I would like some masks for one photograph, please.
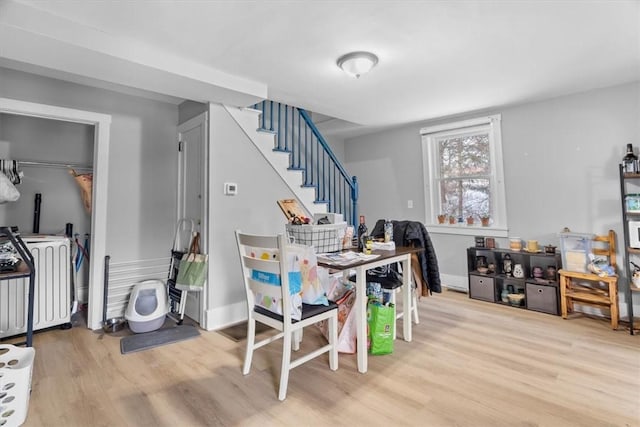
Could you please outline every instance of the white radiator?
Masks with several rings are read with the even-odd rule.
[[[24,241],[34,257],[35,273],[34,331],[70,322],[71,296],[70,240],[61,236],[39,236],[23,236]],[[0,337],[5,337],[26,333],[29,278],[20,278],[0,281]]]

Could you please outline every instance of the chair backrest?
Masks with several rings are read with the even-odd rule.
[[[615,239],[616,235],[614,230],[610,230],[606,235],[596,235],[593,240],[593,246],[592,251],[594,255],[606,256],[609,260],[609,264],[614,268],[616,268],[616,254]]]
[[[288,271],[285,262],[280,261],[288,259],[286,251],[286,240],[282,234],[274,235],[252,235],[236,230],[236,237],[243,273],[243,277],[247,299],[249,316],[253,311],[258,299],[267,304],[260,304],[263,308],[271,302],[278,304],[278,310],[286,323],[291,321],[291,308]]]

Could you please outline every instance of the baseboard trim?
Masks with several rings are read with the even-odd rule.
[[[206,310],[203,328],[208,331],[212,331],[222,329],[246,321],[248,317],[247,312],[247,306],[245,301],[224,306]]]
[[[468,292],[468,276],[463,276],[444,274],[440,275],[442,286],[451,289],[459,291]]]

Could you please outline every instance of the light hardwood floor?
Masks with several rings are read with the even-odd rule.
[[[564,321],[559,317],[471,300],[464,294],[445,291],[441,294],[419,300],[420,324],[414,327],[413,342],[396,341],[394,355],[369,357],[369,373],[358,374],[354,355],[341,354],[339,371],[330,372],[326,355],[295,368],[291,373],[287,401],[279,402],[277,398],[280,342],[256,351],[252,372],[246,377],[241,374],[244,341],[237,343],[216,332],[203,332],[200,338],[137,353],[120,355],[118,336],[100,334],[80,327],[36,333],[34,343],[36,353],[29,413],[25,426],[267,426],[271,425],[430,426],[640,426],[640,336],[631,336],[623,329],[611,331],[608,321],[578,316]],[[306,329],[302,351],[321,338],[314,328]]]

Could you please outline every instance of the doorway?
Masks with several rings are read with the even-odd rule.
[[[111,116],[98,113],[55,106],[28,102],[6,98],[0,98],[0,113],[35,117],[90,125],[94,127],[93,178],[93,194],[91,218],[91,242],[92,254],[89,269],[87,324],[90,329],[99,329],[101,325],[103,305],[102,301],[104,261],[106,250],[107,199],[108,195],[107,191],[109,164],[109,135]]]
[[[208,180],[207,153],[207,113],[205,112],[178,126],[178,139],[179,143],[178,158],[178,188],[177,219],[193,219],[196,231],[200,233],[200,245],[203,253],[207,253],[207,227],[208,197],[207,184]],[[188,292],[185,310],[185,315],[196,321],[203,326],[204,322],[204,304],[207,299],[207,285],[201,292]]]

